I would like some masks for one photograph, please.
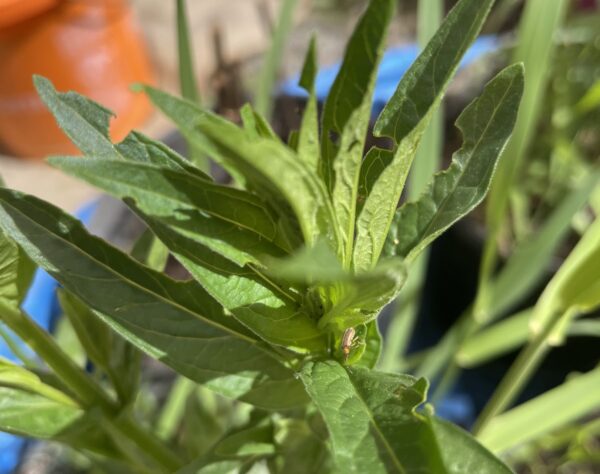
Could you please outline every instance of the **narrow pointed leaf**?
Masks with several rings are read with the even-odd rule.
[[[369,5],[359,22],[348,44],[343,62],[324,107],[322,126],[323,159],[321,169],[322,175],[332,194],[333,205],[341,232],[341,237],[344,250],[344,263],[349,269],[353,245],[360,170],[371,115],[372,99],[378,67],[384,49],[389,24],[394,14],[396,1],[392,0],[373,0]],[[332,134],[339,134],[339,142],[332,141]]]
[[[357,234],[354,252],[354,267],[361,270],[373,267],[379,258],[412,162],[421,138],[428,124],[432,114],[439,104],[450,80],[457,69],[463,55],[479,32],[494,0],[461,0],[450,12],[437,32],[411,67],[403,77],[396,91],[380,115],[375,125],[374,133],[379,136],[386,136],[392,138],[396,145],[393,162],[380,174],[372,189],[357,220]]]
[[[305,106],[300,129],[298,133],[296,150],[300,159],[304,161],[312,170],[317,171],[320,163],[320,155],[319,132],[317,102],[315,88],[315,81],[317,70],[317,62],[316,39],[313,35],[308,49],[299,83],[307,92],[309,96]]]
[[[431,183],[417,201],[406,203],[397,211],[386,244],[386,254],[399,256],[412,260],[451,225],[469,212],[482,201],[488,189],[495,168],[501,154],[513,130],[524,82],[522,65],[515,65],[507,68],[496,76],[485,88],[481,96],[473,101],[463,112],[457,120],[457,127],[462,131],[464,143],[461,149],[455,153],[452,163],[448,169],[435,175]]]
[[[77,408],[77,403],[67,395],[42,381],[39,376],[27,369],[11,362],[4,358],[0,357],[0,386],[9,387],[27,391],[41,395],[49,399],[65,405]]]
[[[123,141],[115,145],[123,158],[130,161],[149,164],[182,172],[188,173],[206,181],[212,181],[211,177],[193,165],[182,156],[161,142],[152,139],[136,131],[131,131]],[[91,153],[90,157],[95,157]]]
[[[0,431],[3,431],[23,436],[45,439],[50,439],[57,436],[78,420],[83,415],[83,411],[75,406],[62,403],[39,394],[15,388],[0,386]]]
[[[387,29],[395,8],[395,2],[391,0],[375,0],[371,2],[359,21],[348,43],[342,64],[330,91],[323,109],[322,130],[323,161],[321,170],[324,179],[329,189],[333,190],[334,179],[333,172],[333,164],[337,150],[330,137],[331,132],[341,135],[354,114],[361,108],[362,115],[355,117],[356,122],[354,127],[363,131],[362,135],[356,138],[364,144],[366,130],[370,117],[370,107],[377,68],[387,35]]]
[[[568,424],[575,422],[587,414],[596,411],[600,403],[600,369],[595,369],[585,374],[576,376],[568,380],[561,385],[494,418],[478,436],[479,440],[492,451],[498,453],[505,452],[511,448],[531,442]]]
[[[532,237],[520,242],[511,254],[508,260],[498,273],[490,282],[484,299],[485,307],[480,307],[478,311],[481,318],[489,321],[495,319],[530,294],[545,276],[560,244],[566,238],[571,227],[572,218],[578,210],[582,208],[594,190],[600,185],[600,170],[592,173],[567,195],[562,200]]]
[[[19,243],[33,260],[59,281],[62,285],[95,310],[95,314],[138,348],[190,378],[228,396],[264,406],[296,405],[304,400],[291,373],[268,353],[257,346],[255,337],[232,317],[225,315],[217,303],[195,282],[177,282],[138,263],[101,240],[89,235],[80,223],[57,208],[33,197],[9,190],[0,190],[0,227]]]
[[[223,167],[234,179],[240,186],[245,187],[245,179],[236,169],[231,167],[225,162],[218,151],[196,128],[199,121],[204,118],[213,121],[231,129],[237,128],[235,125],[194,103],[166,93],[150,86],[145,85],[140,87],[155,106],[160,110],[177,125],[179,130],[198,152],[209,157]]]
[[[168,248],[157,239],[149,229],[146,229],[136,241],[130,253],[133,259],[145,264],[156,271],[163,272],[167,263],[169,255]]]
[[[426,399],[427,381],[409,376],[389,374],[353,367],[346,369],[334,361],[324,362],[308,363],[301,372],[301,378],[310,396],[323,416],[330,434],[335,465],[335,472],[401,473],[430,472],[445,474],[462,474],[467,472],[509,474],[510,470],[488,452],[466,433],[446,423],[420,415],[414,411]]]
[[[11,306],[19,306],[25,297],[35,270],[35,266],[19,246],[12,241],[0,230],[0,300]]]
[[[245,129],[249,136],[268,138],[271,138],[279,141],[279,138],[264,117],[259,114],[252,106],[250,103],[246,103],[240,110],[240,115]]]
[[[210,216],[251,232],[268,241],[274,241],[277,237],[277,227],[275,219],[266,209],[262,200],[248,192],[212,183],[184,173],[139,163],[88,158],[84,159],[69,157],[53,157],[48,161],[54,166],[86,181],[120,198],[132,198],[141,209],[158,217],[186,221],[199,209]]]
[[[74,92],[61,93],[57,92],[49,80],[40,76],[34,76],[34,84],[40,97],[53,114],[59,126],[82,152],[103,158],[119,159],[120,154],[108,137],[110,120],[114,115],[111,111],[96,103]]]
[[[394,151],[373,147],[367,153],[361,165],[359,180],[356,213],[360,214],[365,202],[378,178],[385,169],[392,161],[394,157]]]
[[[0,430],[22,435],[40,438],[52,438],[65,429],[83,415],[83,412],[71,398],[53,387],[42,382],[36,374],[7,360],[0,358]]]
[[[564,339],[570,322],[577,315],[592,311],[600,306],[600,219],[598,216],[561,266],[559,270],[548,284],[537,303],[530,324],[530,328],[533,334],[538,335],[544,334],[551,326],[552,330],[548,334],[548,343],[553,344],[560,344]]]

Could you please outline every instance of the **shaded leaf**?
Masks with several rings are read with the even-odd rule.
[[[312,170],[317,171],[320,163],[320,154],[319,131],[317,102],[314,84],[317,72],[317,62],[316,37],[312,36],[310,44],[305,59],[299,83],[309,94],[305,107],[300,128],[297,138],[297,145],[291,147],[297,150],[299,158],[305,162]]]
[[[291,373],[267,352],[258,347],[251,333],[230,316],[225,315],[217,303],[196,282],[177,282],[138,263],[101,240],[89,235],[80,223],[57,208],[30,196],[7,190],[0,190],[0,226],[21,245],[33,260],[52,275],[66,288],[95,310],[95,314],[138,348],[190,378],[226,395],[264,406],[296,405],[303,402],[303,397]]]
[[[147,216],[142,216],[146,222],[196,280],[202,284],[206,291],[248,328],[265,340],[273,344],[280,345],[303,352],[307,350],[316,351],[323,350],[325,346],[324,337],[317,328],[315,321],[300,307],[293,294],[261,277],[261,274],[248,267],[241,267],[227,260],[200,244],[174,232],[167,227]]]
[[[154,236],[150,230],[146,229],[135,243],[130,253],[133,258],[155,270],[161,272],[163,271],[167,262],[169,254],[168,248]]]
[[[259,198],[249,193],[202,180],[194,176],[166,169],[138,163],[117,162],[108,160],[85,159],[65,157],[53,157],[48,161],[55,166],[87,181],[120,198],[129,198],[134,200],[136,207],[146,214],[160,220],[182,234],[200,242],[229,259],[241,265],[250,262],[259,264],[263,255],[280,255],[284,252],[274,244],[280,242],[276,221],[266,209]]]
[[[121,402],[126,404],[132,401],[136,396],[140,378],[140,354],[130,344],[115,333],[105,324],[78,298],[64,289],[58,289],[58,296],[63,312],[67,317],[87,355],[91,361],[107,374],[117,393]]]
[[[10,387],[0,387],[0,430],[24,436],[47,439],[55,437],[77,420],[83,413],[81,409],[75,406],[62,403],[38,394]]]
[[[325,189],[317,174],[296,158],[290,149],[281,143],[265,139],[249,140],[244,132],[238,128],[232,129],[206,120],[199,123],[199,128],[213,143],[230,164],[248,179],[283,196],[293,209],[300,225],[306,243],[312,245],[320,238],[326,239],[333,250],[338,250],[339,240],[335,217]]]
[[[13,242],[0,230],[0,299],[12,306],[19,306],[24,299],[34,274],[35,268],[34,264],[27,256],[20,247]]]
[[[275,447],[273,443],[273,428],[268,424],[261,424],[261,425],[243,430],[233,434],[220,441],[214,448],[214,455],[225,457],[246,457],[250,456],[261,457],[267,456],[275,454]]]

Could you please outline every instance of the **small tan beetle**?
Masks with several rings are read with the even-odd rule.
[[[344,360],[347,361],[350,353],[351,348],[353,344],[356,333],[356,330],[351,327],[345,330],[341,342],[341,349],[344,355]]]

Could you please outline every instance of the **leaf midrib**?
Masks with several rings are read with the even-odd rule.
[[[403,474],[407,474],[389,443],[381,430],[378,425],[375,419],[372,415],[369,406],[360,394],[350,375],[346,369],[344,369],[345,372],[357,398],[362,404],[364,407],[371,424],[375,428],[375,432],[378,436],[383,444],[391,459],[396,466],[399,472]]]
[[[143,293],[148,294],[177,309],[191,315],[200,322],[212,326],[232,335],[239,338],[255,344],[259,341],[237,332],[229,328],[198,314],[174,301],[168,299],[163,296],[149,290],[138,283],[124,276],[112,268],[78,247],[72,242],[56,234],[47,228],[31,219],[17,208],[12,205],[0,196],[0,200],[10,207],[25,219],[31,222],[34,227],[38,227],[60,241],[65,245],[74,249],[85,257],[99,265],[110,273],[120,276],[122,280],[142,291]],[[36,204],[30,203],[43,213],[44,209],[39,208]]]

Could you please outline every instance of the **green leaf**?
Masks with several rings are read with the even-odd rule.
[[[270,117],[272,111],[274,90],[279,71],[279,69],[283,56],[286,39],[293,26],[292,22],[297,0],[285,0],[278,2],[280,6],[277,20],[270,43],[270,47],[268,51],[263,65],[261,71],[257,86],[255,97],[256,109],[263,116]]]
[[[198,282],[202,284],[206,291],[248,328],[265,340],[276,345],[282,345],[299,352],[324,350],[325,346],[324,336],[318,330],[315,322],[296,302],[293,295],[262,277],[260,273],[247,267],[241,267],[227,260],[200,244],[173,231],[159,222],[143,215],[142,217],[155,233]]]
[[[159,219],[186,235],[191,235],[219,253],[243,265],[248,262],[260,263],[261,254],[279,256],[284,252],[269,242],[279,243],[278,230],[275,219],[265,208],[262,200],[248,192],[215,184],[184,173],[140,163],[66,157],[54,157],[49,160],[53,166],[85,180],[120,198],[131,198],[142,212]]]
[[[195,102],[199,102],[199,96],[195,74],[193,59],[189,35],[188,25],[185,2],[187,0],[177,0],[177,31],[179,70],[179,76],[180,88],[182,96],[187,99]]]
[[[300,159],[306,163],[311,170],[318,171],[320,156],[319,131],[317,102],[314,84],[317,72],[317,62],[316,39],[314,35],[311,40],[302,71],[299,83],[308,93],[309,97],[306,103],[303,115],[300,129],[298,133],[296,150]]]
[[[334,283],[348,278],[351,274],[344,270],[337,257],[332,251],[327,244],[322,241],[318,241],[313,247],[303,247],[284,259],[272,259],[268,261],[267,272],[276,278],[295,283],[313,284],[316,283]]]
[[[383,345],[383,339],[378,327],[377,320],[374,320],[367,323],[367,330],[365,338],[365,350],[361,357],[356,364],[362,367],[373,369],[377,364],[381,354]]]
[[[456,353],[455,359],[461,367],[467,368],[477,366],[489,360],[509,352],[517,349],[527,342],[529,335],[529,322],[531,318],[532,312],[530,308],[502,320],[476,333],[466,340],[460,347]]]
[[[52,438],[65,429],[84,414],[76,403],[68,396],[53,387],[42,382],[37,375],[0,357],[0,430],[31,437],[42,438]]]
[[[355,122],[352,127],[357,129],[354,139],[363,144],[364,142],[371,111],[372,94],[378,65],[385,43],[389,23],[394,14],[395,2],[388,0],[372,0],[356,26],[347,46],[342,64],[325,102],[322,121],[322,145],[323,160],[321,169],[322,175],[329,189],[333,190],[334,183],[333,166],[337,147],[331,140],[330,133],[342,134],[348,123],[352,122],[351,118],[355,114]],[[362,146],[358,145],[359,151],[358,165],[362,157]]]
[[[508,260],[495,277],[482,290],[484,294],[480,299],[476,315],[480,320],[487,321],[495,319],[528,295],[538,285],[545,275],[559,245],[566,238],[571,227],[571,221],[576,212],[582,208],[600,181],[600,171],[591,174],[563,199],[532,237],[519,243],[510,256]]]
[[[483,431],[479,434],[478,439],[493,452],[500,453],[521,445],[531,442],[568,424],[576,421],[587,414],[596,410],[600,403],[600,369],[596,369],[585,374],[572,377],[561,385],[492,419]]]
[[[392,138],[396,144],[393,161],[381,174],[375,183],[357,220],[357,234],[354,252],[354,267],[360,270],[372,268],[376,264],[382,249],[413,159],[420,140],[429,122],[432,113],[437,107],[451,78],[457,69],[463,54],[477,35],[491,7],[493,0],[461,0],[450,12],[435,35],[402,79],[396,91],[380,115],[375,125],[374,132],[377,136],[386,136]]]
[[[203,118],[207,118],[235,130],[237,127],[223,118],[194,103],[166,93],[145,84],[139,88],[146,94],[153,104],[175,123],[185,138],[194,148],[199,153],[208,156],[224,168],[234,179],[241,186],[245,186],[245,179],[235,169],[230,167],[222,158],[215,147],[211,145],[207,139],[195,129],[199,120]]]
[[[513,65],[500,72],[485,88],[481,96],[473,101],[462,113],[457,120],[457,127],[462,131],[464,144],[454,155],[452,163],[448,169],[435,175],[432,182],[418,200],[404,204],[395,214],[394,221],[386,242],[386,253],[412,260],[428,245],[451,225],[469,212],[482,201],[487,191],[496,165],[513,129],[524,82],[522,65]]]
[[[255,196],[245,191],[231,188],[203,180],[191,175],[146,164],[102,159],[70,157],[53,157],[48,160],[53,166],[82,179],[121,198],[129,197],[135,200],[141,209],[149,209],[158,217],[176,216],[183,220],[189,218],[187,211],[198,209],[212,216],[256,233],[269,241],[275,240],[277,229],[276,224],[272,216],[265,210],[263,202]]]
[[[334,361],[307,363],[300,374],[309,394],[323,416],[331,438],[335,467],[334,472],[404,473],[415,472],[427,472],[461,474],[468,472],[487,473],[510,473],[509,469],[491,455],[466,433],[444,422],[418,414],[414,410],[426,399],[427,381],[404,375],[387,374],[354,367],[345,369]]]
[[[206,463],[205,457],[203,455],[200,459],[193,462],[176,472],[176,474],[240,474],[245,471],[243,469],[249,461],[235,460],[218,461]]]
[[[600,218],[597,217],[544,290],[535,307],[530,326],[533,335],[539,335],[544,333],[552,326],[552,331],[548,335],[548,343],[553,344],[561,344],[567,332],[569,324],[576,315],[592,311],[600,306]]]
[[[45,383],[34,373],[1,357],[0,358],[0,386],[24,390],[43,396],[48,399],[65,405],[77,408],[78,406],[76,402],[62,392],[51,386]]]
[[[12,241],[0,230],[0,299],[12,306],[20,306],[25,297],[33,276],[36,267],[19,246]]]
[[[137,131],[131,131],[123,141],[115,145],[122,157],[127,160],[154,165],[161,168],[166,168],[187,173],[207,181],[212,181],[211,177],[193,165],[182,156],[161,142],[153,140]],[[95,157],[92,153],[91,157]]]
[[[60,304],[63,311],[63,315],[67,317],[85,351],[86,355],[92,362],[100,367],[104,370],[110,369],[111,363],[111,356],[112,336],[111,329],[94,315],[93,311],[86,306],[82,301],[71,293],[62,289],[58,289],[58,296]]]
[[[78,298],[64,289],[58,289],[58,296],[62,308],[90,360],[108,375],[122,403],[126,404],[132,401],[137,394],[140,376],[140,353],[126,341],[117,335],[95,315],[93,311]]]
[[[359,324],[365,324],[375,318],[381,309],[396,296],[404,283],[406,278],[406,268],[402,259],[392,258],[381,262],[376,268],[369,272],[358,273],[347,280],[339,283],[340,288],[336,294],[333,307],[319,320],[319,327],[323,328],[331,326],[341,331]]]
[[[392,161],[394,157],[393,151],[373,147],[367,153],[361,165],[359,181],[356,213],[360,214],[367,198],[371,192],[375,183],[385,169]]]
[[[169,255],[168,249],[160,240],[156,238],[150,230],[146,229],[136,241],[130,254],[133,258],[155,270],[160,272],[164,271]]]
[[[230,397],[268,407],[294,406],[303,403],[304,399],[291,372],[266,351],[257,346],[255,337],[231,316],[225,315],[219,305],[195,282],[177,282],[134,261],[126,255],[97,238],[90,236],[80,223],[57,208],[33,197],[9,190],[0,190],[0,227],[19,243],[33,260],[59,281],[62,285],[95,310],[95,314],[138,348],[190,378]]]
[[[487,240],[484,255],[495,251],[497,233],[505,219],[512,187],[528,148],[536,139],[539,122],[551,77],[548,73],[552,66],[553,53],[557,43],[555,38],[559,31],[569,5],[568,0],[532,0],[525,4],[518,30],[518,38],[511,61],[523,63],[527,72],[527,79],[515,131],[507,148],[504,159],[500,164],[489,195],[486,212],[486,226],[492,238]],[[493,261],[484,262],[483,272],[491,275],[495,266]]]
[[[260,424],[260,425],[240,431],[227,437],[219,442],[214,449],[214,455],[225,457],[246,457],[251,456],[262,457],[275,454],[275,447],[273,443],[273,427],[269,424]]]
[[[307,417],[303,419],[274,419],[275,431],[274,437],[277,447],[278,458],[273,462],[276,467],[273,472],[277,474],[304,474],[308,472],[312,474],[327,474],[331,472],[330,459],[326,445],[323,440],[310,426],[311,419]]]
[[[49,80],[40,76],[34,76],[34,84],[42,100],[53,114],[59,126],[80,150],[85,154],[99,158],[112,159],[124,159],[128,160],[146,162],[178,170],[182,170],[199,177],[206,179],[211,179],[206,174],[169,148],[149,138],[138,132],[131,132],[120,144],[112,144],[109,133],[109,120],[115,115],[111,111],[83,96],[74,92],[61,93],[57,92]]]
[[[293,152],[282,143],[266,139],[249,140],[245,132],[237,127],[224,126],[208,120],[200,120],[197,126],[219,151],[220,154],[248,180],[260,187],[271,189],[273,193],[282,196],[293,209],[300,225],[306,244],[311,245],[321,238],[325,239],[334,250],[338,251],[339,239],[335,216],[325,188],[317,174],[295,156]]]
[[[249,136],[257,137],[270,138],[279,141],[279,138],[265,118],[254,109],[250,103],[246,103],[240,110],[240,115],[245,129],[248,133]]]
[[[52,438],[58,435],[76,421],[83,415],[82,410],[72,405],[68,405],[35,393],[10,387],[0,387],[0,430],[23,436],[46,439]]]
[[[109,121],[114,115],[111,111],[96,103],[74,92],[58,93],[49,80],[40,76],[34,76],[33,81],[39,96],[53,114],[59,126],[77,147],[85,154],[89,154],[101,158],[118,159],[120,154],[109,138]]]
[[[372,0],[360,20],[348,44],[343,62],[324,106],[322,124],[322,154],[321,173],[332,194],[333,205],[341,231],[345,266],[349,269],[353,246],[357,197],[361,164],[371,115],[372,99],[378,67],[384,49],[389,24],[394,14],[396,1],[392,0]],[[340,134],[339,142],[332,140],[332,134]]]

